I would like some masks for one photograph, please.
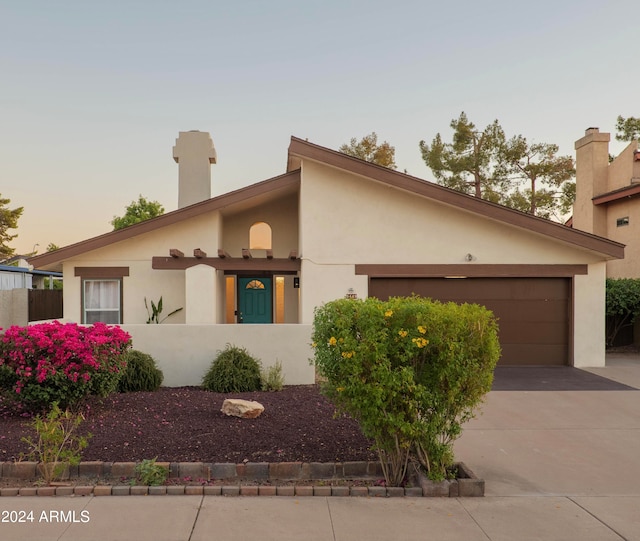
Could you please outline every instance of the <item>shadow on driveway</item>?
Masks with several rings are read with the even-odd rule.
[[[497,391],[635,391],[639,389],[573,367],[565,366],[497,366],[494,372],[494,378],[492,390]]]

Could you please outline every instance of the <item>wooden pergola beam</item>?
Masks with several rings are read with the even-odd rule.
[[[242,251],[242,255],[243,259],[252,259],[252,255],[249,249],[244,249],[243,247]]]
[[[214,258],[210,257],[199,259],[192,257],[176,258],[170,257],[154,256],[152,259],[152,268],[159,270],[183,270],[190,267],[203,264],[212,266],[219,270],[233,272],[265,272],[287,274],[292,274],[300,271],[301,262],[299,259],[293,260],[286,258],[276,258],[269,260],[265,258],[254,258],[250,259],[232,258]]]
[[[198,248],[195,248],[193,252],[194,257],[199,258],[197,259],[205,258],[207,257],[207,253]]]
[[[231,257],[227,252],[222,249],[218,249],[217,254],[218,252],[218,257],[223,259],[225,258],[229,258]]]
[[[181,251],[177,249],[170,249],[169,253],[172,258],[182,258],[184,257],[184,253]]]

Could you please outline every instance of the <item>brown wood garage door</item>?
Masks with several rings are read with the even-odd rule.
[[[415,294],[443,301],[465,302],[481,304],[492,310],[498,319],[502,355],[499,365],[567,365],[569,358],[569,332],[570,280],[566,278],[473,278],[457,279],[435,278],[371,278],[369,295],[384,299],[394,296],[406,296]]]

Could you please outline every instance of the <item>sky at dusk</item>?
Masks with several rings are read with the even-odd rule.
[[[432,175],[420,156],[419,140],[430,142],[439,131],[445,140],[451,139],[450,121],[463,111],[481,129],[497,118],[508,136],[522,134],[531,142],[558,143],[561,154],[574,156],[574,143],[591,125],[614,134],[616,116],[638,116],[638,7],[631,0],[479,1],[300,1],[138,0],[94,2],[80,0],[0,2],[0,195],[25,209],[11,246],[20,253],[43,252],[49,243],[65,246],[112,230],[110,220],[140,195],[161,202],[168,212],[177,208],[178,168],[171,155],[179,131],[197,130],[210,132],[219,158],[212,170],[214,196],[284,173],[291,135],[331,148],[373,132],[395,146],[397,169],[430,181]],[[614,154],[625,146],[612,140],[610,150]]]

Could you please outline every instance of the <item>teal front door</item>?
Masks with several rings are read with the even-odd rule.
[[[238,305],[239,309],[238,318],[238,322],[246,324],[265,323],[272,323],[272,278],[250,278],[238,277]]]

